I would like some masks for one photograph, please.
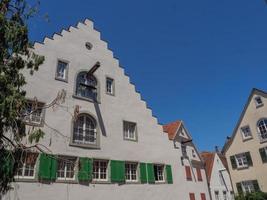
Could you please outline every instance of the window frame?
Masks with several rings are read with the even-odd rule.
[[[123,120],[123,138],[124,140],[137,142],[138,141],[138,137],[137,124],[138,123],[134,122]],[[134,138],[130,138],[129,136],[130,134],[129,130],[127,133],[128,138],[127,136],[126,138],[125,130],[125,126],[127,123],[129,127],[129,123],[131,126],[131,124],[134,125],[135,129],[134,134]]]
[[[153,165],[154,171],[155,183],[166,183],[166,179],[165,168],[166,167],[165,164],[155,163]],[[158,172],[158,167],[160,167],[163,169],[161,170],[160,170],[162,174],[161,174],[156,173]],[[159,178],[160,176],[161,177],[160,179],[162,180],[159,180]],[[155,168],[157,168],[157,172],[155,169]]]
[[[255,98],[254,96],[254,100],[256,107],[257,108],[262,107],[264,104],[261,97],[260,96],[256,96]],[[258,98],[261,102],[261,103],[258,102]]]
[[[96,119],[96,117],[92,114],[88,112],[80,112],[78,116],[76,117],[76,121],[74,118],[72,121],[72,126],[71,139],[69,145],[72,146],[84,148],[93,149],[100,149],[100,131],[99,127],[98,122]],[[74,141],[75,125],[75,124],[80,115],[85,115],[89,117],[94,122],[95,128],[95,132],[96,136],[95,138],[96,142],[94,143],[79,143]],[[84,125],[83,126],[84,128]],[[84,130],[83,131],[84,133]]]
[[[27,153],[36,154],[36,157],[34,165],[32,169],[30,170],[33,170],[33,175],[31,176],[25,176],[26,164],[25,160],[26,158],[24,160],[21,164],[22,164],[22,175],[18,175],[18,171],[17,171],[14,177],[17,180],[35,180],[36,178],[37,173],[37,169],[39,158],[39,154],[36,152],[26,152],[26,156],[28,155]],[[18,169],[19,171],[20,167],[18,165]]]
[[[105,183],[110,181],[109,179],[110,173],[109,175],[110,171],[110,160],[106,159],[99,159],[95,158],[94,160],[93,158],[92,171],[92,182],[94,183],[98,183],[105,182]],[[97,170],[98,177],[101,177],[101,173],[103,174],[103,171],[101,172],[101,162],[106,163],[106,167],[105,174],[106,178],[104,179],[98,178],[94,178],[95,174],[94,168],[95,166],[95,162],[99,163],[98,166],[98,172]]]
[[[246,126],[242,126],[240,129],[243,140],[244,141],[248,140],[253,138],[250,126],[248,125],[244,125]],[[244,135],[246,134],[249,133],[249,135],[247,136]],[[249,132],[245,131],[246,130],[247,130],[248,128]]]
[[[68,78],[69,64],[70,62],[64,59],[57,59],[56,69],[55,74],[55,80],[66,82],[68,82]],[[64,76],[66,77],[63,78],[59,77],[58,74],[58,67],[60,62],[63,63],[65,63],[66,64]]]
[[[267,118],[262,118],[258,120],[257,125],[257,129],[259,138],[261,143],[266,142],[267,142]],[[263,134],[262,129],[265,129],[266,132],[264,133]],[[263,122],[263,126],[259,124],[262,122]]]
[[[108,76],[106,76],[106,80],[105,87],[106,94],[113,96],[115,96],[115,80],[112,78]],[[111,80],[112,84],[111,85],[111,92],[108,91],[108,85],[107,84],[108,80]]]
[[[139,168],[139,163],[137,162],[125,161],[125,182],[128,183],[139,183],[139,173],[140,175]],[[133,179],[132,178],[132,171],[130,168],[130,172],[129,176],[131,177],[130,179],[127,179],[127,169],[126,165],[130,165],[131,166],[135,165],[136,166],[135,173],[136,178],[135,180]]]
[[[214,194],[215,200],[220,200],[219,191],[217,190],[213,192],[215,193]]]
[[[243,193],[249,193],[256,191],[255,190],[253,183],[253,181],[249,180],[247,181],[242,181],[241,184],[242,189]],[[248,189],[248,192],[247,191],[246,189]]]
[[[78,157],[70,156],[59,155],[58,157],[59,159],[58,158],[57,169],[57,182],[66,181],[75,181],[77,176],[77,172],[78,162]],[[66,177],[67,171],[68,173],[67,167],[68,166],[64,165],[64,177],[59,177],[58,175],[59,171],[58,166],[59,168],[59,163],[61,158],[65,159],[66,160],[70,159],[75,160],[74,163],[73,172],[73,176],[72,178]]]
[[[245,153],[238,153],[240,154],[236,154],[235,157],[236,162],[237,166],[238,169],[247,168],[249,167],[249,164]],[[241,160],[240,161],[242,161],[242,165],[239,163],[239,159],[241,156]]]
[[[33,112],[32,104],[33,104],[35,100],[31,99],[27,99],[26,106],[25,111],[24,109],[23,115],[26,115],[23,118],[24,123],[27,125],[31,126],[42,127],[44,126],[45,116],[45,110],[47,110],[43,108],[45,105],[45,103],[40,101],[37,101],[37,106],[38,108]],[[35,112],[40,109],[41,110],[40,119],[40,121],[38,122],[32,120],[32,116],[34,112],[35,114]],[[31,104],[31,108],[30,113],[32,114],[25,114],[26,110],[28,109],[28,105],[29,103]],[[31,119],[25,119],[29,117]]]

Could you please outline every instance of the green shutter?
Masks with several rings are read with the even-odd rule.
[[[250,152],[245,152],[245,153],[247,160],[249,166],[253,166],[252,158],[251,157]]]
[[[259,184],[258,186],[258,181],[257,180],[253,180],[252,182],[253,184],[254,190],[258,192],[259,190],[260,192]]]
[[[231,164],[233,169],[236,169],[237,168],[237,164],[236,161],[235,156],[230,156],[230,158]]]
[[[121,183],[125,182],[125,163],[124,161],[112,160],[111,161],[111,165],[110,163],[111,169],[111,182],[114,182]]]
[[[170,165],[166,165],[165,170],[166,170],[167,182],[170,184],[174,183],[173,182],[172,174],[172,170]]]
[[[51,178],[51,171],[50,173],[51,165],[51,159],[50,155],[42,153],[40,154],[39,171],[39,178],[45,180],[50,180]]]
[[[78,180],[82,182],[86,182],[91,180],[92,178],[92,159],[87,158],[85,157],[81,157],[83,158],[79,158],[79,165]]]
[[[267,161],[267,155],[265,149],[266,148],[260,148],[259,150],[262,160],[263,163],[266,163]]]
[[[50,157],[51,161],[50,172],[50,180],[56,180],[57,174],[57,157],[53,156],[54,157]]]
[[[147,163],[147,171],[148,183],[155,183],[154,167],[154,165],[150,163]]]
[[[241,183],[236,183],[237,190],[238,194],[242,194],[243,192]]]
[[[145,163],[141,163],[139,164],[140,168],[140,179],[141,183],[147,183],[147,175],[146,164]]]

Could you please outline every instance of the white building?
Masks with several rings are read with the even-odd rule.
[[[45,154],[34,148],[35,153],[27,153],[22,159],[21,168],[10,192],[4,196],[4,199],[25,200],[72,200],[76,199],[83,200],[91,199],[98,200],[110,199],[123,200],[163,200],[192,199],[191,192],[195,194],[195,199],[210,200],[204,171],[201,171],[203,181],[197,183],[197,187],[193,187],[191,182],[185,180],[185,172],[182,167],[181,148],[174,148],[174,144],[163,132],[162,127],[152,115],[152,111],[147,106],[123,70],[119,65],[119,61],[113,57],[113,52],[108,49],[108,45],[100,37],[100,33],[93,28],[93,24],[90,20],[86,20],[82,23],[78,23],[77,27],[71,27],[67,30],[63,30],[60,34],[54,34],[52,39],[46,37],[43,43],[35,43],[34,48],[35,52],[45,56],[45,61],[33,77],[26,71],[27,84],[26,89],[29,102],[27,110],[29,114],[25,119],[28,125],[26,129],[39,128],[46,133],[43,139],[37,145]],[[58,93],[60,98],[54,101]],[[25,145],[30,145],[26,140]]]
[[[222,154],[214,152],[204,152],[202,153],[201,154],[202,158],[205,163],[206,174],[207,174],[210,192],[211,194],[212,200],[234,200],[234,194],[229,173],[226,159]]]

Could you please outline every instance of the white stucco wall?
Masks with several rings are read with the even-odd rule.
[[[55,154],[69,155],[83,157],[111,159],[120,160],[170,164],[172,166],[173,180],[173,184],[125,184],[121,185],[115,184],[89,184],[89,185],[58,183],[44,184],[37,182],[18,182],[14,183],[14,189],[7,194],[3,199],[26,200],[32,200],[36,199],[43,200],[60,200],[77,199],[81,200],[90,199],[98,200],[109,199],[146,200],[150,199],[157,200],[175,200],[179,199],[184,200],[189,199],[189,192],[195,192],[196,199],[200,199],[200,193],[206,193],[207,200],[209,199],[206,181],[193,184],[185,180],[185,172],[180,160],[181,154],[180,149],[175,149],[172,142],[163,131],[156,118],[152,116],[151,110],[146,107],[146,103],[140,99],[140,94],[135,91],[135,86],[130,83],[129,77],[124,74],[124,70],[119,65],[118,60],[113,58],[113,53],[107,49],[107,44],[100,39],[100,33],[94,30],[92,22],[86,19],[85,24],[79,23],[77,28],[71,27],[69,31],[62,31],[62,36],[54,35],[53,39],[45,39],[44,44],[35,43],[35,52],[45,56],[45,62],[32,77],[26,72],[28,85],[26,87],[28,98],[32,98],[37,97],[39,101],[48,104],[54,99],[59,91],[63,89],[67,91],[66,102],[59,107],[50,108],[45,111],[45,121],[46,125],[42,128],[46,134],[41,143],[46,146]],[[80,112],[85,112],[89,113],[99,122],[95,108],[93,103],[75,98],[73,96],[75,89],[75,82],[77,73],[82,70],[88,71],[98,60],[102,65],[94,74],[100,84],[100,101],[99,105],[106,132],[106,136],[99,130],[100,138],[100,149],[90,149],[75,147],[69,145],[72,132],[72,116],[76,105],[80,106]],[[127,141],[123,140],[123,120],[137,122],[138,138],[138,142]],[[69,61],[68,82],[64,82],[55,80],[56,65],[58,58]],[[105,79],[107,75],[115,80],[115,96],[110,96],[105,93]],[[90,51],[85,48],[85,42],[89,42],[93,44],[93,49]]]
[[[219,193],[219,197],[221,200],[225,200],[223,198],[223,191],[225,191],[227,195],[227,200],[233,200],[231,192],[233,192],[230,176],[228,172],[217,154],[215,154],[213,164],[212,173],[211,171],[210,188],[211,192],[212,200],[216,200],[215,195],[215,191],[218,191]],[[221,170],[221,174],[224,180],[220,179],[220,172]]]

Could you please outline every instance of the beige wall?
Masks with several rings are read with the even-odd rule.
[[[243,118],[240,123],[236,130],[235,136],[232,143],[226,153],[227,160],[229,165],[229,168],[234,189],[235,192],[237,192],[236,183],[247,180],[253,180],[257,179],[259,184],[260,189],[265,192],[267,192],[267,163],[263,163],[259,152],[259,148],[265,147],[267,146],[267,142],[261,144],[258,135],[257,122],[262,118],[267,118],[267,100],[266,95],[256,90],[253,94]],[[245,169],[236,169],[234,171],[231,165],[230,156],[241,153],[249,151],[251,155],[253,163],[253,166]],[[240,128],[249,124],[252,134],[252,139],[245,141],[243,139]],[[255,105],[254,97],[261,95],[264,105],[261,107],[256,108],[256,103]]]

